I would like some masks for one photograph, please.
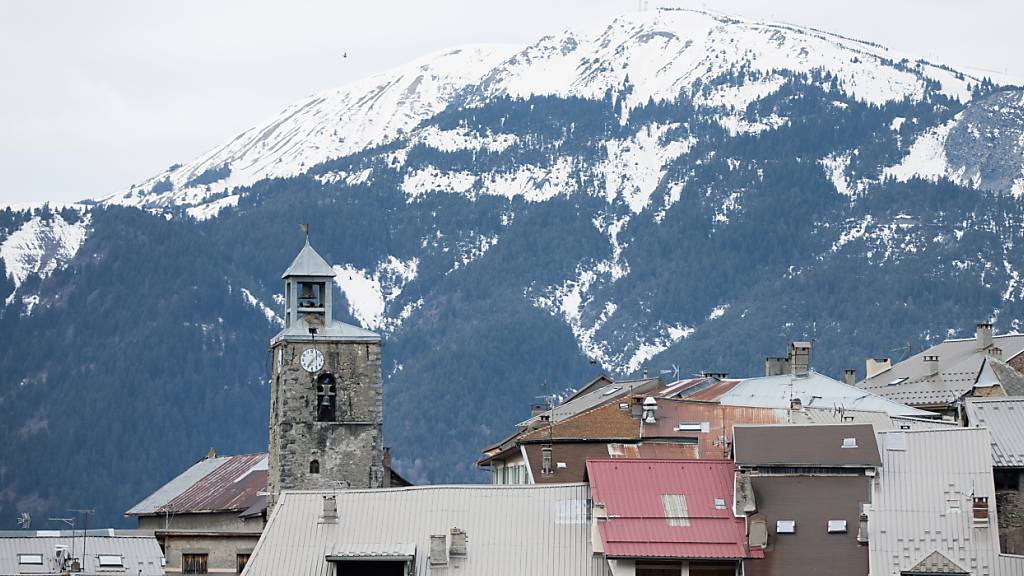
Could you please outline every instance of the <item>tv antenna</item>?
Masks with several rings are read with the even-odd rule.
[[[87,549],[87,536],[89,516],[95,513],[95,509],[69,509],[69,511],[77,514],[81,514],[85,516],[85,520],[83,534],[83,552],[82,556],[83,562],[87,557],[86,553]]]
[[[31,524],[31,517],[27,512],[22,512],[17,520],[18,527],[26,530],[30,528]]]
[[[889,352],[902,352],[903,354],[897,362],[901,361],[912,355],[912,343],[909,341],[902,346],[893,349]]]
[[[669,374],[673,374],[673,381],[677,381],[679,378],[679,373],[680,371],[677,365],[673,363],[671,365],[671,369],[663,369],[658,372],[663,375]]]

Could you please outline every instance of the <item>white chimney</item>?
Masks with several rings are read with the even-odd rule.
[[[939,357],[936,355],[924,355],[923,358],[925,374],[927,376],[932,376],[938,374],[939,370]]]
[[[332,524],[337,522],[337,503],[335,495],[323,496],[323,507],[321,521],[326,524]]]
[[[467,536],[466,531],[453,526],[450,531],[451,537],[451,543],[449,552],[451,556],[465,556],[467,553]]]
[[[892,366],[890,358],[866,358],[866,378],[869,379],[877,375],[890,369]]]
[[[993,339],[993,324],[990,322],[978,322],[976,325],[976,349],[979,351],[983,351],[992,345]]]
[[[446,534],[435,534],[430,536],[430,542],[429,563],[432,565],[447,565]]]
[[[656,424],[656,413],[658,409],[657,400],[653,397],[647,397],[643,403],[643,418],[645,423],[650,424]]]
[[[851,386],[855,385],[856,381],[856,369],[845,369],[843,379],[844,383]]]

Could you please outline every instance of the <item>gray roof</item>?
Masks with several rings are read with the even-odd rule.
[[[887,431],[878,434],[883,465],[877,473],[868,522],[870,538],[870,573],[874,576],[899,576],[902,571],[911,569],[932,552],[938,552],[976,576],[994,576],[1008,573],[995,570],[994,564],[998,559],[999,539],[995,497],[987,430],[982,428],[954,428],[945,430]],[[985,528],[974,527],[972,517],[972,496],[988,498],[989,520]]]
[[[774,466],[875,467],[880,464],[878,447],[876,443],[875,430],[871,424],[848,424],[794,425],[785,424],[781,425],[735,425],[733,433],[734,460],[738,466]],[[852,438],[852,447],[846,444]]]
[[[371,331],[333,319],[329,326],[324,327],[319,325],[313,326],[307,323],[304,317],[300,316],[291,326],[283,329],[272,339],[271,343],[273,344],[285,339],[291,341],[312,341],[324,339],[359,342],[381,342],[381,336]],[[309,332],[310,327],[318,328],[316,336],[311,336]]]
[[[82,560],[83,575],[121,573],[133,576],[163,576],[165,572],[162,564],[163,554],[154,536],[89,536],[85,540],[80,533],[76,539],[66,536],[0,536],[0,575],[43,574],[54,574],[59,572],[55,557],[55,548],[59,545],[67,546],[68,552]],[[120,570],[99,566],[99,555],[121,556],[124,569]],[[43,566],[19,565],[19,554],[42,554]],[[88,556],[82,559],[83,545]]]
[[[282,275],[282,278],[293,277],[329,277],[333,278],[336,274],[333,269],[311,246],[307,238],[304,246],[300,251],[291,264]]]
[[[992,465],[996,467],[1024,467],[1024,397],[992,397],[988,398],[970,398],[965,404],[969,425],[976,427],[987,427],[991,435]]]
[[[931,576],[938,574],[942,574],[961,575],[966,576],[968,572],[939,552],[935,551],[930,554],[912,568],[904,572],[905,575],[916,574]]]
[[[904,416],[891,416],[885,412],[879,411],[851,410],[842,410],[822,408],[803,408],[801,409],[788,411],[790,421],[795,424],[823,424],[846,423],[871,424],[876,431],[891,430],[909,430],[960,427],[958,422],[933,418],[923,418]]]
[[[859,387],[898,402],[913,406],[930,406],[954,403],[975,386],[986,356],[985,352],[976,350],[976,339],[947,340],[898,363],[888,370],[858,383]],[[993,345],[1001,349],[1006,359],[1024,350],[1024,334],[1005,334],[993,336]],[[938,356],[938,374],[926,375],[923,356]]]
[[[403,556],[415,551],[415,576],[441,573],[449,575],[530,576],[608,575],[607,563],[593,554],[590,540],[591,528],[587,516],[588,485],[584,484],[499,486],[487,485],[429,486],[374,490],[324,491],[284,491],[247,565],[245,576],[313,575],[326,576],[333,573],[327,557]],[[446,570],[429,569],[430,535],[448,534],[456,527],[467,532],[467,555],[449,558]],[[322,518],[324,496],[336,496],[337,523],[325,523]]]
[[[800,399],[804,407],[824,408],[829,409],[838,408],[868,411],[882,411],[895,416],[905,416],[928,417],[936,414],[914,408],[844,383],[810,369],[807,377],[797,377],[787,374],[783,375],[752,378],[742,380],[718,398],[719,402],[726,405],[777,408],[789,408],[793,399]]]

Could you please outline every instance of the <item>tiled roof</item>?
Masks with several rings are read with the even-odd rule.
[[[604,505],[607,519],[597,521],[605,556],[612,558],[646,558],[741,559],[747,556],[744,518],[734,517],[732,510],[734,465],[729,461],[631,460],[590,460],[587,467],[594,505]]]
[[[522,442],[527,442],[551,438],[556,439],[603,439],[607,440],[616,439],[636,439],[639,434],[639,419],[631,416],[630,410],[621,410],[617,401],[612,403],[594,408],[564,419],[549,426],[544,426],[524,434],[518,440]]]
[[[126,515],[139,516],[168,513],[176,514],[189,513],[235,511],[251,513],[250,507],[258,501],[258,493],[266,490],[267,472],[267,453],[208,458],[195,464],[128,511]]]
[[[930,406],[954,403],[974,387],[987,352],[977,350],[976,339],[966,339],[946,340],[894,365],[890,369],[858,383],[859,387],[898,402],[913,406]],[[1024,349],[1024,334],[1005,334],[992,337],[993,345],[1003,350],[1003,357],[1009,358]],[[938,356],[938,374],[928,375],[923,361],[924,356]]]

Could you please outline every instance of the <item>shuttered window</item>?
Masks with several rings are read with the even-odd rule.
[[[208,574],[208,554],[187,554],[182,554],[182,574]]]

